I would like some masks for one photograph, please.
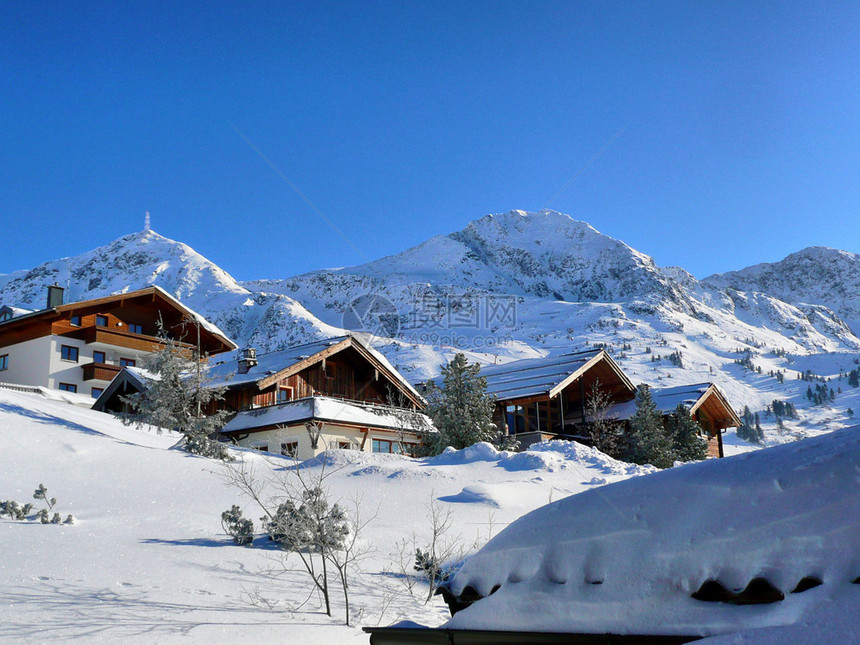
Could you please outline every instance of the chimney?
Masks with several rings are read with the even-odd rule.
[[[258,363],[256,356],[256,348],[247,348],[242,350],[242,354],[238,361],[238,374],[246,374],[251,368],[256,366]]]
[[[56,283],[47,287],[47,309],[51,309],[63,304],[63,295],[64,289]]]

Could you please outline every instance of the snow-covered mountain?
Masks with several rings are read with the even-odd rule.
[[[79,256],[48,262],[31,270],[0,276],[0,303],[36,309],[42,305],[46,285],[55,282],[68,287],[67,300],[80,300],[156,283],[214,322],[238,343],[264,352],[354,329],[370,329],[387,336],[378,340],[379,349],[414,381],[432,376],[456,351],[465,351],[475,361],[494,362],[575,350],[599,344],[607,347],[635,381],[671,385],[715,380],[737,407],[763,411],[773,399],[794,400],[798,408],[809,408],[801,397],[808,384],[797,377],[809,370],[822,377],[838,378],[854,368],[860,342],[843,317],[854,325],[860,310],[860,282],[857,255],[826,249],[807,249],[773,265],[761,265],[700,281],[679,267],[659,268],[650,257],[566,215],[548,210],[535,213],[518,211],[482,217],[455,233],[436,237],[403,252],[355,267],[317,271],[289,278],[239,282],[191,248],[150,231],[136,233]],[[830,409],[807,409],[798,420],[781,424],[782,435],[803,434],[819,420],[829,429],[847,424],[847,409],[860,406],[847,387]]]
[[[853,253],[825,247],[809,247],[788,256],[779,262],[757,264],[741,270],[714,275],[705,279],[706,283],[725,290],[734,298],[737,291],[763,293],[786,302],[808,305],[823,305],[836,313],[856,334],[860,333],[860,255]]]
[[[163,288],[219,326],[228,335],[244,344],[272,350],[318,338],[337,335],[340,331],[322,323],[299,303],[285,295],[249,290],[216,265],[186,245],[148,230],[121,237],[109,244],[80,255],[47,262],[33,269],[0,276],[0,303],[35,309],[44,307],[45,286],[55,282],[67,288],[64,298],[68,302],[99,297],[154,284]]]

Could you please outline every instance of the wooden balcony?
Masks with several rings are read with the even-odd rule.
[[[162,347],[158,337],[132,333],[119,328],[91,326],[76,331],[67,335],[83,340],[86,344],[97,343],[147,352],[154,352]],[[180,347],[190,350],[194,347],[187,343],[177,343]]]
[[[83,381],[96,380],[100,380],[109,381],[113,379],[115,375],[121,371],[122,367],[103,363],[90,362],[81,366],[83,370]]]

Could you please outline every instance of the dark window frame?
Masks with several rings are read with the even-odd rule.
[[[97,399],[104,392],[104,388],[93,387],[92,386],[91,391],[92,398]]]
[[[93,362],[95,363],[106,364],[106,353],[102,351],[95,350],[93,353]],[[100,356],[101,360],[98,360]]]
[[[77,393],[77,385],[75,384],[65,383],[61,382],[58,386],[59,390],[68,392],[73,393]]]
[[[96,317],[96,326],[101,327],[109,327],[109,319],[107,315],[97,314]]]
[[[143,335],[143,326],[139,324],[135,323],[128,323],[128,329],[130,333],[138,334]]]
[[[71,315],[69,321],[70,325],[76,327],[81,327],[82,325],[82,319],[81,315]]]
[[[61,345],[61,360],[69,362],[79,363],[79,359],[80,351],[78,347],[66,345]]]
[[[136,359],[121,357],[119,360],[120,367],[136,367]]]
[[[0,371],[4,371],[8,369],[9,359],[9,355],[7,354],[3,354],[5,355],[0,355]]]

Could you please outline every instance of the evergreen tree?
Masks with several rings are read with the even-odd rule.
[[[760,424],[760,419],[759,414],[760,413],[756,412],[754,418],[754,429],[755,435],[752,441],[758,444],[764,444],[764,434],[762,428]]]
[[[636,410],[630,421],[630,433],[626,457],[627,461],[640,464],[651,464],[659,468],[665,468],[673,466],[672,444],[671,440],[664,428],[661,414],[654,403],[649,386],[642,384],[637,389],[635,403]]]
[[[458,353],[442,370],[443,385],[441,389],[433,382],[428,382],[426,397],[428,401],[427,412],[438,432],[426,435],[424,451],[430,454],[440,454],[448,445],[460,450],[483,440],[503,449],[516,447],[516,441],[499,431],[492,419],[496,400],[486,393],[486,379],[480,376],[480,364],[470,364],[464,354]]]
[[[180,432],[185,436],[185,449],[192,453],[227,460],[231,458],[225,446],[211,439],[224,424],[229,413],[224,410],[208,415],[204,413],[210,404],[222,399],[225,388],[210,387],[201,362],[202,356],[195,350],[189,350],[167,334],[159,322],[160,348],[143,359],[145,386],[142,392],[120,398],[131,407],[131,412],[122,415],[125,424],[150,425]]]
[[[752,441],[753,439],[754,432],[753,428],[754,418],[748,406],[745,406],[741,417],[741,424],[738,428],[736,433],[739,438],[748,441]]]
[[[674,460],[686,462],[702,460],[707,457],[707,442],[701,435],[701,427],[692,417],[689,411],[683,404],[679,404],[671,416],[669,422],[669,434],[672,440],[672,450]]]
[[[585,408],[588,430],[593,446],[605,454],[618,458],[622,457],[624,452],[624,437],[618,422],[606,418],[606,413],[612,402],[611,396],[601,388],[600,380],[595,380],[590,389]]]

